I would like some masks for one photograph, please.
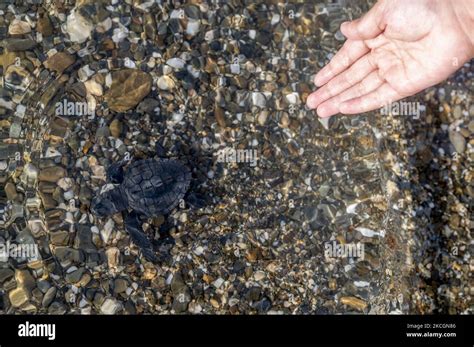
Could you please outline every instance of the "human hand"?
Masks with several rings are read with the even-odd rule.
[[[379,108],[387,104],[417,93],[444,80],[474,56],[474,3],[470,0],[379,0],[368,13],[361,18],[341,25],[341,31],[347,39],[343,46],[331,60],[329,64],[319,71],[315,77],[315,85],[320,88],[308,96],[307,106],[312,109],[317,108],[317,114],[321,117],[328,117],[338,113],[347,114],[358,114]]]

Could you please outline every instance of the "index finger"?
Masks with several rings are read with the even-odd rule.
[[[344,71],[361,57],[366,54],[370,50],[363,41],[347,40],[342,47],[325,67],[316,74],[314,81],[315,85],[319,87],[325,84],[340,73]]]

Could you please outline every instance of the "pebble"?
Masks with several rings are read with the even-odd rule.
[[[31,27],[29,23],[25,21],[17,20],[19,19],[14,19],[10,25],[8,31],[9,35],[21,35],[26,34],[31,32]]]
[[[137,106],[144,97],[148,95],[151,89],[152,79],[148,74],[139,70],[127,69],[116,71],[112,72],[112,83],[110,89],[105,93],[104,97],[109,107],[116,112],[125,112]]]
[[[33,48],[37,45],[36,41],[33,40],[28,38],[23,39],[17,38],[9,38],[4,40],[4,46],[7,50],[12,52],[21,51],[25,51],[29,50]]]
[[[122,124],[119,119],[114,119],[111,123],[109,127],[110,133],[113,137],[118,138],[119,138],[123,130],[123,128]]]
[[[9,292],[9,298],[10,302],[13,307],[19,307],[27,303],[30,298],[30,292],[25,288],[19,287]]]
[[[37,31],[39,32],[45,37],[51,36],[53,33],[53,28],[50,20],[48,15],[47,14],[43,14],[38,20],[37,25]]]
[[[55,183],[59,180],[65,177],[67,174],[65,169],[61,167],[49,167],[41,170],[40,169],[38,180],[39,178],[39,181],[47,182],[51,182]]]
[[[266,99],[263,93],[257,92],[253,92],[252,95],[252,103],[253,105],[258,107],[263,108],[266,106]]]
[[[366,302],[363,300],[356,297],[347,297],[345,296],[340,298],[340,302],[343,304],[355,309],[359,311],[364,311],[367,307],[368,306]]]
[[[265,110],[264,110],[260,112],[257,118],[257,121],[260,126],[264,126],[266,123],[268,118],[269,112]]]
[[[128,286],[128,284],[127,280],[120,278],[114,280],[114,293],[121,293],[125,292]]]
[[[166,61],[166,64],[175,69],[183,69],[186,65],[185,61],[183,59],[179,58],[171,58]]]
[[[59,74],[60,74],[67,68],[75,62],[75,58],[71,55],[65,52],[58,52],[52,56],[47,59],[44,63],[45,67],[51,70],[55,71]]]
[[[97,82],[93,79],[91,79],[84,82],[87,92],[95,96],[102,96],[103,94],[103,90],[102,85]]]
[[[462,117],[462,110],[460,105],[456,105],[453,110],[453,115],[455,119],[461,119]]]
[[[77,11],[73,11],[67,16],[66,26],[66,30],[69,36],[69,38],[72,42],[81,43],[85,42],[91,35],[93,28],[93,24],[90,22]]]
[[[118,301],[114,298],[107,298],[103,303],[101,306],[100,310],[102,314],[111,315],[113,315],[118,313],[123,310],[123,305]]]
[[[36,286],[36,283],[34,278],[30,273],[28,270],[16,270],[15,273],[15,280],[17,284],[17,286],[24,288],[30,291]]]
[[[167,76],[160,76],[158,79],[157,84],[158,88],[162,90],[170,90],[174,89],[175,85],[175,83],[171,77]]]
[[[449,138],[457,153],[464,153],[466,145],[466,141],[464,137],[458,132],[454,131],[449,131]]]
[[[116,268],[119,264],[120,251],[119,250],[117,247],[112,247],[108,249],[107,249],[105,253],[106,253],[107,261],[109,268]]]
[[[42,307],[47,308],[52,302],[55,299],[57,291],[56,287],[50,287],[46,292],[42,300]]]

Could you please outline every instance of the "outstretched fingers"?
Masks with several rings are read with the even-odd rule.
[[[340,104],[339,109],[340,113],[347,114],[357,114],[366,112],[374,110],[395,101],[402,99],[404,96],[399,94],[397,91],[392,88],[389,84],[385,82],[385,83],[375,90],[365,95],[348,100],[345,101]]]
[[[321,86],[325,84],[333,78],[339,74],[344,71],[363,56],[369,52],[369,48],[368,48],[363,41],[355,41],[349,40],[344,43],[342,48],[336,54],[326,66],[316,74],[314,81],[316,86]]]
[[[318,106],[317,111],[318,116],[323,118],[331,116],[335,114],[339,113],[339,108],[341,103],[348,100],[360,97],[369,93],[375,90],[382,85],[384,81],[379,75],[378,70],[373,71],[361,81],[338,95],[322,103]]]
[[[349,89],[368,76],[376,67],[371,60],[370,54],[366,54],[356,62],[348,69],[335,77],[308,97],[307,104],[309,108],[316,108],[322,103],[331,98],[335,98],[341,93],[348,89]]]

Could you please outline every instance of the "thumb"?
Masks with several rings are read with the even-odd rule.
[[[353,40],[365,40],[374,38],[383,32],[385,28],[384,14],[385,2],[383,1],[379,1],[363,16],[360,18],[349,22],[345,22],[341,24],[341,31],[346,38]]]

